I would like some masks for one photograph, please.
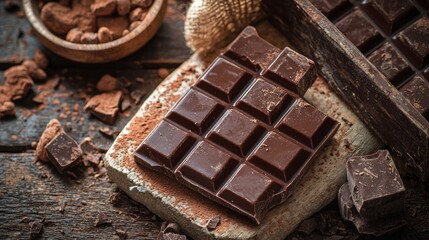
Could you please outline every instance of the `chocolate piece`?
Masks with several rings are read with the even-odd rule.
[[[97,95],[91,98],[87,103],[84,108],[84,110],[89,112],[104,122],[109,124],[113,124],[119,109],[119,104],[122,97],[122,91],[114,91],[116,92],[105,93]]]
[[[256,35],[249,39],[249,33],[255,34],[254,28],[247,28],[227,49],[225,55],[217,58],[194,86],[179,100],[162,121],[143,142],[135,152],[135,162],[176,178],[179,182],[211,199],[245,215],[259,223],[268,210],[284,201],[291,193],[310,163],[321,147],[334,133],[338,126],[336,122],[299,98],[293,87],[286,88],[278,83],[286,80],[279,77],[296,74],[296,68],[308,70],[312,62],[295,54],[282,54],[290,49],[280,52]],[[266,74],[271,64],[278,61],[284,63],[283,67],[291,72],[284,71],[273,79]],[[262,46],[250,53],[248,49],[236,44],[247,44],[251,46]],[[262,71],[256,71],[261,60],[266,68]],[[279,56],[264,56],[277,52]],[[264,62],[270,57],[272,62]],[[238,60],[235,56],[244,56]],[[258,57],[252,52],[259,52]],[[305,77],[305,73],[297,76]]]
[[[61,124],[57,119],[51,119],[47,125],[38,142],[35,153],[37,160],[43,161],[47,161],[46,145],[61,132],[63,131]]]
[[[198,134],[201,134],[205,132],[215,120],[217,118],[224,108],[211,98],[195,90],[191,89],[186,94],[183,98],[169,114],[168,118],[172,119],[173,121],[180,122],[187,128],[193,131]]]
[[[54,2],[49,2],[44,5],[41,11],[40,16],[41,19],[48,29],[54,33],[59,35],[63,35],[76,26],[76,22],[73,14],[70,8],[64,6],[58,3]]]
[[[417,109],[427,118],[425,119],[429,119],[429,83],[425,80],[419,76],[416,76],[398,90],[400,90],[400,91],[411,103]]]
[[[387,150],[380,150],[374,154],[363,156],[358,156],[350,158],[347,163],[347,177],[352,198],[355,206],[360,215],[367,220],[370,220],[399,215],[402,214],[405,195],[405,188],[391,156]]]
[[[243,87],[250,81],[251,75],[246,72],[245,70],[238,67],[232,63],[222,58],[215,59],[215,61],[205,73],[197,84],[198,87],[206,91],[223,100],[228,102],[232,102],[238,94]]]
[[[338,203],[340,210],[341,217],[347,221],[351,221],[355,226],[359,233],[364,234],[376,236],[376,237],[387,234],[392,233],[402,227],[406,224],[405,220],[400,216],[383,218],[372,221],[368,221],[361,217],[357,211],[353,203],[348,184],[346,183],[340,187],[338,194]]]
[[[77,165],[81,162],[82,152],[75,140],[74,140],[64,132],[60,132],[54,139],[47,144],[45,148],[46,150],[47,156],[50,162],[54,165],[57,170],[61,173],[70,168]]]
[[[365,53],[382,41],[383,38],[376,28],[365,18],[361,11],[356,8],[351,13],[347,15],[336,23],[337,28],[361,51]]]
[[[221,220],[222,219],[218,216],[214,216],[216,217],[211,218],[208,222],[206,226],[206,227],[208,230],[212,230],[216,229],[219,224],[220,224]]]
[[[370,62],[380,70],[386,77],[390,82],[396,86],[403,82],[412,74],[412,70],[406,61],[392,46],[389,42],[386,42],[378,49],[371,53],[368,58]]]
[[[386,34],[390,34],[398,29],[412,19],[418,15],[418,11],[412,4],[409,0],[373,0],[369,1],[365,1],[361,6],[370,17]]]
[[[252,70],[257,71],[261,69],[267,69],[274,60],[280,53],[280,50],[258,36],[256,30],[253,28],[245,28],[239,37],[234,40],[224,54],[226,56]]]
[[[275,81],[279,84],[291,90],[297,94],[302,97],[310,86],[311,86],[316,78],[317,73],[313,61],[290,49],[286,47],[279,55],[269,67],[264,75],[265,76]]]
[[[421,18],[395,36],[394,39],[397,43],[399,48],[401,49],[408,58],[417,68],[421,68],[429,63],[429,18]]]
[[[351,4],[347,1],[349,0],[310,0],[313,4],[315,6],[327,17],[332,20],[336,18],[351,6]]]

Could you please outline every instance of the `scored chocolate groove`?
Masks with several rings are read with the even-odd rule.
[[[333,22],[337,27],[368,59],[396,88],[429,120],[429,94],[423,94],[429,92],[429,20],[428,15],[429,1],[425,0],[331,0],[310,0],[319,10]],[[410,89],[419,90],[411,94]]]
[[[136,151],[135,158],[137,163],[161,172],[176,179],[185,185],[209,198],[249,217],[259,223],[268,210],[284,201],[289,195],[313,159],[322,147],[333,135],[338,127],[338,123],[300,98],[316,78],[314,63],[310,60],[288,48],[282,51],[259,37],[254,29],[248,26],[228,48],[223,55],[217,57],[193,87],[179,100],[162,121],[141,144]]]

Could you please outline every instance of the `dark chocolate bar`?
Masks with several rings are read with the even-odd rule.
[[[359,233],[364,234],[371,235],[376,237],[394,232],[405,225],[406,223],[402,216],[397,216],[377,219],[372,221],[369,221],[359,215],[354,205],[349,188],[348,184],[346,183],[340,187],[338,194],[338,203],[340,210],[341,217],[346,220],[352,222],[355,226]]]
[[[349,159],[347,163],[347,177],[354,204],[360,216],[367,220],[371,220],[401,215],[404,208],[405,188],[391,156],[387,150],[380,150],[374,154],[363,156],[356,156]]]
[[[161,122],[142,143],[135,152],[135,159],[137,163],[163,173],[176,179],[188,187],[219,203],[244,215],[259,223],[269,209],[281,203],[290,195],[311,162],[321,148],[333,135],[338,127],[338,123],[313,107],[300,98],[315,79],[314,65],[312,61],[288,48],[282,51],[259,37],[254,28],[248,27],[240,35],[208,68],[198,81],[175,105]]]
[[[77,165],[81,162],[83,153],[76,141],[64,132],[61,132],[45,146],[46,153],[49,160],[55,167],[60,173],[62,173],[67,170]]]
[[[336,14],[343,17],[331,17],[328,13],[327,15],[335,24],[338,28],[359,50],[367,56],[369,61],[384,74],[389,81],[396,87],[400,87],[413,79],[417,77],[429,81],[428,75],[422,69],[429,64],[429,21],[427,12],[423,11],[419,12],[421,6],[417,6],[412,2],[408,0],[371,0],[369,1],[350,1],[349,8],[342,7],[343,14]],[[326,13],[326,5],[325,1],[319,0],[311,0],[314,4],[322,13]],[[429,104],[429,94],[419,94],[419,104]],[[414,106],[416,102],[414,98],[410,99],[410,94],[404,94]],[[421,109],[428,109],[429,105],[419,107]],[[429,119],[426,112],[422,112],[423,116]],[[353,2],[356,7],[351,7]],[[330,7],[335,7],[335,3]]]
[[[275,26],[285,34],[295,47],[318,62],[317,66],[320,73],[351,107],[367,126],[395,151],[401,153],[405,165],[417,176],[423,181],[429,182],[429,114],[427,110],[429,106],[429,94],[425,94],[429,76],[428,48],[429,44],[428,31],[428,0],[376,0],[360,1],[350,0],[340,8],[336,8],[334,3],[343,2],[339,0],[264,0],[262,5],[267,15]],[[360,11],[362,19],[371,25],[371,29],[375,28],[382,37],[381,41],[376,41],[363,51],[353,46],[352,41],[348,41],[347,36],[371,36],[364,33],[369,29],[356,29],[344,27],[342,32],[336,26],[356,12]],[[328,13],[341,9],[333,17]],[[352,34],[346,31],[359,31],[363,34],[356,33]],[[323,17],[322,13],[326,14],[327,18]],[[417,93],[417,88],[423,94]]]

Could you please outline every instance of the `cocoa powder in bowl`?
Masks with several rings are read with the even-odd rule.
[[[78,0],[62,1],[60,0],[47,2],[44,0],[39,0],[38,4],[41,10],[40,15],[42,21],[49,30],[53,33],[67,41],[74,43],[89,44],[106,43],[117,39],[125,35],[134,30],[145,17],[154,0],[137,1],[133,0]]]

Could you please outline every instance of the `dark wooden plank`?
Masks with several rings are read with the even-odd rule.
[[[136,70],[132,71],[124,70],[108,70],[70,69],[65,69],[61,70],[49,70],[50,79],[47,83],[33,85],[33,91],[28,94],[25,98],[17,102],[17,116],[10,118],[0,119],[0,152],[19,152],[31,148],[31,142],[37,142],[47,123],[53,118],[58,118],[63,125],[70,124],[71,128],[70,135],[79,141],[87,136],[92,137],[95,143],[106,150],[112,143],[112,139],[107,138],[100,133],[98,129],[104,127],[108,127],[120,131],[138,109],[141,103],[148,95],[141,99],[140,103],[136,104],[132,104],[131,108],[125,112],[120,114],[113,126],[107,125],[82,110],[88,97],[97,93],[94,87],[99,79],[104,74],[110,74],[113,76],[130,80],[131,84],[129,91],[140,89],[149,93],[163,80],[158,75],[157,70]],[[40,105],[33,102],[32,98],[43,91],[50,92],[46,98],[46,104]],[[56,89],[48,87],[55,79],[59,79],[60,83]],[[2,72],[0,72],[0,85],[3,81]],[[143,83],[136,81],[137,78],[144,79]]]
[[[429,180],[429,123],[393,85],[389,84],[388,80],[368,61],[356,47],[352,45],[336,27],[330,22],[307,0],[300,1],[292,0],[285,1],[277,0],[264,1],[266,9],[271,11],[272,21],[285,32],[296,47],[315,61],[321,74],[347,102],[366,125],[370,128],[387,144],[396,152],[402,156],[408,166],[423,180]]]
[[[77,171],[78,181],[68,176],[58,175],[50,165],[33,164],[33,153],[9,154],[2,153],[0,157],[0,239],[29,239],[31,222],[45,219],[41,239],[120,239],[115,233],[115,229],[126,231],[129,239],[155,239],[160,227],[160,220],[148,211],[144,206],[137,204],[121,193],[117,193],[114,186],[108,182],[107,177],[96,178]],[[104,213],[112,223],[97,227],[93,226],[100,213]],[[119,199],[112,202],[112,194]]]
[[[4,10],[5,1],[0,1],[0,69],[3,70],[13,65],[17,64],[21,62],[26,58],[32,57],[35,48],[42,47],[35,38],[30,35],[30,27],[27,21],[23,15],[19,12],[9,13]]]

